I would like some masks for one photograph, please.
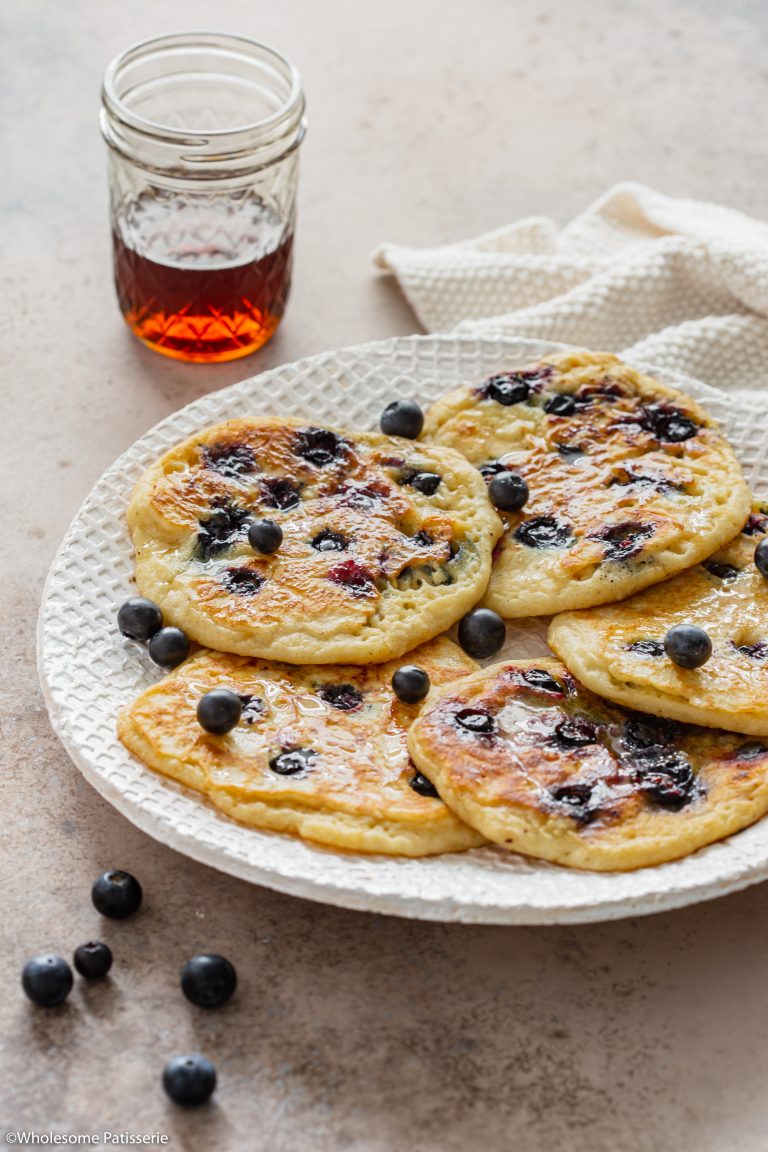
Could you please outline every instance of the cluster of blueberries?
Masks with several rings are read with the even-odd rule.
[[[190,958],[181,968],[180,983],[184,996],[196,1006],[208,1009],[220,1007],[229,1001],[236,990],[237,978],[235,968],[225,957],[215,954],[204,954]],[[214,1065],[202,1054],[176,1056],[166,1064],[163,1073],[163,1087],[172,1101],[183,1106],[198,1106],[208,1101],[216,1086],[217,1077]],[[34,1004],[46,1008],[58,1007],[65,1001],[73,986],[73,972],[64,957],[52,954],[34,956],[24,966],[21,979],[23,990]],[[92,888],[92,901],[98,912],[108,919],[122,920],[134,915],[141,905],[143,893],[137,878],[122,870],[110,870],[96,880]],[[73,959],[75,968],[85,980],[105,979],[112,966],[113,958],[110,947],[102,942],[89,942],[77,947]]]
[[[416,439],[422,431],[424,420],[423,412],[417,402],[407,399],[403,399],[391,402],[383,411],[380,418],[380,427],[383,434],[409,439]],[[527,502],[529,495],[529,489],[524,479],[520,474],[510,470],[505,470],[494,476],[488,486],[489,497],[494,505],[501,510],[511,512],[519,511]]]
[[[162,612],[156,604],[144,597],[133,597],[120,606],[117,616],[118,626],[122,634],[133,640],[149,641],[150,656],[155,638],[167,632],[178,633],[184,640],[184,646],[172,663],[154,659],[164,667],[174,667],[188,656],[190,645],[188,637],[179,628],[162,628]],[[472,657],[478,659],[489,658],[497,653],[503,645],[506,633],[504,621],[498,614],[486,607],[470,610],[460,621],[458,635],[461,646]],[[212,734],[223,735],[232,730],[240,720],[244,705],[243,698],[227,688],[216,688],[203,695],[197,706],[197,718],[202,728]],[[418,703],[426,697],[430,687],[429,675],[417,665],[403,665],[395,671],[391,683],[393,691],[399,700],[409,704]]]

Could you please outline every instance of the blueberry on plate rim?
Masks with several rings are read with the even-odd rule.
[[[234,729],[240,720],[243,709],[243,704],[240,696],[226,688],[215,688],[203,695],[199,700],[196,711],[196,716],[199,724],[207,732],[217,735],[224,735]]]
[[[199,1007],[209,1009],[221,1007],[231,999],[237,987],[237,975],[234,966],[221,954],[202,954],[190,958],[182,967],[180,973],[180,983],[183,994],[192,1003]]]
[[[120,632],[125,636],[136,641],[145,642],[149,640],[162,628],[163,620],[161,609],[151,600],[140,596],[130,598],[121,605],[117,614],[117,621]]]
[[[468,655],[476,659],[488,658],[494,655],[502,648],[506,635],[506,627],[502,618],[493,610],[486,608],[475,608],[465,615],[459,623],[458,636],[460,645]]]
[[[401,399],[392,402],[385,407],[380,418],[380,427],[383,434],[414,440],[420,435],[423,427],[424,417],[422,410],[415,401],[408,399]]]
[[[253,521],[248,530],[248,539],[251,546],[256,552],[267,555],[275,553],[281,545],[283,540],[283,531],[279,524],[270,519],[262,519]]]
[[[163,627],[153,635],[149,642],[148,649],[151,659],[162,668],[172,668],[183,662],[189,656],[190,646],[190,640],[186,633],[177,627]]]
[[[40,1007],[55,1007],[63,1003],[73,986],[73,975],[69,964],[60,956],[53,954],[42,954],[29,959],[22,970],[21,982],[24,992],[31,1001]]]
[[[679,667],[686,669],[695,669],[701,667],[710,657],[712,653],[712,643],[710,638],[704,630],[692,624],[679,624],[669,629],[664,638],[664,650],[668,658]]]
[[[410,664],[399,667],[393,674],[391,683],[394,694],[402,702],[408,704],[418,703],[424,699],[429,691],[430,685],[430,678],[424,670],[416,665]]]
[[[202,1054],[188,1054],[173,1058],[165,1066],[163,1074],[163,1088],[173,1102],[182,1106],[195,1107],[205,1104],[210,1098],[216,1087],[217,1077],[214,1065]]]
[[[124,919],[136,913],[141,905],[143,894],[139,881],[128,872],[121,870],[109,870],[101,875],[93,884],[91,893],[94,906],[101,915],[111,919]]]
[[[84,978],[90,980],[103,979],[111,969],[113,961],[112,951],[106,943],[93,941],[80,945],[75,951],[73,959],[75,969]]]

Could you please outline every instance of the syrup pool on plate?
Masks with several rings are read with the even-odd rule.
[[[281,320],[291,285],[293,229],[255,194],[207,196],[197,201],[188,195],[152,192],[140,195],[117,219],[114,226],[114,275],[119,304],[128,325],[141,341],[163,354],[180,359],[207,362],[230,360],[250,354],[270,339]]]

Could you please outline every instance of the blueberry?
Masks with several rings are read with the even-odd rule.
[[[322,467],[345,458],[348,452],[348,442],[331,430],[322,428],[308,428],[298,431],[294,452],[315,466]]]
[[[290,510],[298,506],[301,498],[299,486],[292,480],[282,477],[270,477],[261,481],[261,492],[263,501],[270,507],[285,511]]]
[[[246,509],[230,504],[226,504],[212,509],[206,520],[200,520],[195,553],[197,559],[205,561],[226,551],[244,535],[250,516]]]
[[[93,884],[91,895],[94,906],[101,915],[111,919],[123,919],[131,916],[137,912],[142,902],[143,893],[140,883],[130,874],[121,870],[110,870],[101,875]]]
[[[688,624],[680,624],[669,629],[664,639],[664,649],[668,658],[674,663],[682,668],[693,669],[700,667],[709,659],[712,653],[712,643],[706,632],[697,626]]]
[[[154,602],[142,597],[134,597],[123,603],[119,609],[117,616],[119,630],[125,636],[138,641],[148,641],[162,626],[163,619],[161,610]]]
[[[298,747],[284,750],[269,760],[269,767],[276,773],[282,775],[296,775],[305,771],[309,768],[316,754],[313,750]]]
[[[559,416],[566,416],[571,415],[576,411],[577,405],[576,399],[572,395],[565,393],[561,393],[553,396],[546,404],[544,409],[546,413]]]
[[[567,547],[573,543],[573,536],[570,528],[563,522],[552,516],[543,516],[524,521],[517,528],[514,533],[514,537],[521,543],[530,548],[539,549]]]
[[[349,546],[350,541],[346,536],[329,528],[323,529],[312,538],[311,545],[314,549],[322,552],[333,551],[345,551]]]
[[[50,953],[31,958],[24,966],[21,979],[23,990],[31,1001],[41,1007],[54,1007],[62,1004],[67,997],[73,985],[73,976],[71,968],[62,957]]]
[[[248,532],[248,539],[252,548],[257,552],[269,555],[277,551],[283,540],[283,531],[277,523],[268,519],[254,521],[250,526]]]
[[[456,723],[466,731],[479,736],[493,736],[497,730],[497,722],[488,710],[481,706],[462,708],[455,716]]]
[[[699,427],[694,421],[672,405],[667,403],[650,404],[646,409],[644,414],[645,422],[657,439],[673,443],[685,441],[698,433]]]
[[[246,566],[238,567],[234,566],[224,569],[219,578],[222,586],[228,591],[235,595],[242,596],[254,596],[265,583],[265,577],[252,568]]]
[[[349,559],[330,569],[327,573],[327,578],[333,582],[345,588],[353,595],[358,596],[369,595],[375,590],[375,580],[373,574],[355,559]]]
[[[567,748],[585,747],[597,742],[597,730],[594,725],[583,717],[566,718],[556,727],[555,732],[558,741]]]
[[[664,646],[662,641],[654,640],[637,640],[625,646],[625,650],[653,657],[661,657],[664,653]]]
[[[540,369],[526,370],[493,376],[486,381],[481,390],[483,395],[504,406],[525,402],[529,397],[534,387],[551,374],[552,369],[547,366]]]
[[[258,466],[253,452],[245,445],[234,443],[220,443],[211,445],[205,445],[202,450],[202,455],[205,467],[216,472],[229,479],[237,479],[246,474],[256,471]]]
[[[89,942],[78,947],[74,954],[74,965],[79,974],[86,979],[102,979],[108,974],[113,962],[113,956],[110,948],[102,942]]]
[[[466,653],[476,659],[488,658],[496,654],[504,643],[506,632],[504,621],[496,612],[486,608],[476,608],[467,613],[460,621],[458,633],[459,643]]]
[[[433,798],[439,798],[439,795],[431,781],[420,772],[416,772],[409,782],[411,788],[418,794],[424,797]]]
[[[396,670],[391,681],[393,691],[399,700],[408,704],[416,704],[425,698],[430,688],[430,678],[424,670],[415,665],[403,665]]]
[[[381,415],[380,422],[381,431],[386,435],[397,436],[409,439],[417,439],[422,430],[424,421],[423,412],[417,403],[409,399],[395,400],[385,407]]]
[[[211,734],[224,735],[233,729],[238,723],[242,714],[243,705],[239,695],[225,688],[218,688],[210,691],[201,697],[196,710],[197,719],[201,727]]]
[[[433,496],[442,482],[442,477],[436,473],[426,472],[417,472],[410,481],[410,485],[419,492],[427,496]]]
[[[204,954],[193,957],[184,964],[180,973],[180,981],[182,992],[189,1001],[202,1008],[217,1008],[228,1002],[234,994],[237,984],[237,976],[234,966],[224,957],[217,954]]]
[[[207,1102],[215,1089],[217,1080],[215,1067],[207,1058],[199,1054],[175,1057],[166,1064],[163,1074],[163,1086],[167,1094],[174,1103],[184,1106],[199,1106]]]
[[[536,690],[559,695],[563,695],[563,687],[550,673],[543,669],[538,669],[534,668],[523,671],[522,678],[527,685]]]
[[[498,508],[504,511],[515,512],[520,510],[528,500],[529,494],[528,485],[520,474],[512,471],[504,471],[491,478],[488,490],[491,501]]]
[[[755,564],[759,571],[762,575],[768,577],[768,536],[765,539],[761,540],[755,548],[754,557]]]
[[[190,648],[190,641],[185,632],[175,627],[162,627],[151,639],[148,646],[149,655],[156,664],[164,668],[173,668],[185,660],[189,654]]]
[[[739,575],[740,569],[733,565],[727,563],[715,562],[705,562],[703,566],[710,574],[721,580],[726,581],[734,579]],[[768,552],[766,552],[766,562],[768,566]]]
[[[361,707],[363,700],[363,693],[353,685],[348,683],[336,684],[325,684],[319,689],[318,694],[329,705],[341,711],[354,711]]]

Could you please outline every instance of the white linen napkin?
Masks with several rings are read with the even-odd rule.
[[[431,249],[407,248],[384,242],[373,255],[377,266],[394,274],[422,325],[430,332],[450,330],[548,339],[631,356],[660,368],[679,371],[726,390],[751,393],[763,388],[768,403],[768,224],[718,205],[669,197],[640,184],[622,182],[561,230],[549,218],[529,217],[483,236]]]

